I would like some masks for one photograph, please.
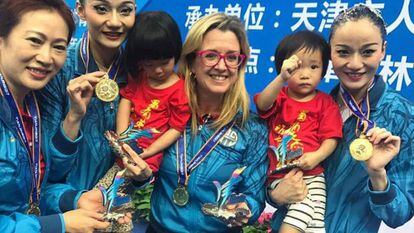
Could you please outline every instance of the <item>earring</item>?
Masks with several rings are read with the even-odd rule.
[[[195,73],[191,72],[190,73],[190,79],[196,79],[196,77]]]

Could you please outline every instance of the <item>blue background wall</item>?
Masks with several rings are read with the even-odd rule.
[[[277,75],[274,69],[273,54],[278,42],[286,35],[296,30],[310,29],[319,31],[327,38],[333,19],[338,13],[342,9],[360,2],[369,4],[381,11],[387,24],[388,35],[387,39],[388,45],[386,55],[380,66],[379,71],[390,86],[414,102],[414,3],[409,4],[411,0],[367,0],[363,1],[343,0],[316,0],[229,0],[225,1],[213,0],[137,0],[137,6],[139,10],[163,10],[171,14],[176,20],[180,27],[184,39],[188,30],[197,19],[207,14],[217,11],[239,16],[245,23],[251,47],[251,57],[248,62],[246,82],[250,95],[258,92]],[[320,84],[319,89],[329,91],[338,81],[330,66],[326,75]],[[73,40],[79,39],[86,25],[77,18],[78,29]],[[68,4],[73,8],[76,0],[67,0]]]

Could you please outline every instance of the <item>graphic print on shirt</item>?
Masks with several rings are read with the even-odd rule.
[[[303,144],[300,139],[297,135],[301,128],[300,123],[305,121],[307,117],[308,110],[301,110],[298,115],[295,122],[291,125],[278,124],[274,127],[273,131],[275,135],[275,145],[277,145],[277,153],[274,154],[278,157],[278,162],[277,167],[280,167],[286,164],[291,162],[303,154]],[[284,155],[282,159],[280,157],[280,153]]]
[[[146,121],[146,120],[150,119],[151,115],[151,111],[155,109],[158,109],[160,102],[161,101],[157,99],[153,99],[149,105],[145,108],[140,111],[141,117],[136,123],[135,122],[134,128],[139,129],[143,129],[145,125]],[[135,113],[135,112],[132,108],[131,112]]]

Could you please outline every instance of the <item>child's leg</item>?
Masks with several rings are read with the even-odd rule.
[[[311,233],[325,233],[324,218],[326,202],[326,192],[325,179],[323,174],[320,175],[309,177],[304,178],[308,188],[308,197],[310,194],[312,200],[314,204],[314,214],[312,219],[308,225],[308,227],[304,232]]]
[[[287,206],[288,211],[279,230],[279,233],[297,233],[304,232],[308,225],[311,220],[314,213],[314,209],[313,202],[309,198],[309,193],[302,202],[291,204]],[[280,180],[276,180],[271,183],[270,188],[273,189],[279,184]]]
[[[284,219],[280,229],[278,233],[294,233],[305,232],[305,231],[312,219],[314,214],[314,205],[313,201],[309,199],[309,192],[303,201],[289,205],[288,207],[288,211]]]

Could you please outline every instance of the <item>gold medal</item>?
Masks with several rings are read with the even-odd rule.
[[[30,206],[29,207],[27,211],[26,212],[27,214],[32,215],[40,216],[41,214],[40,208],[39,208],[38,204],[32,203],[28,205]]]
[[[119,88],[117,84],[114,80],[110,79],[109,79],[108,75],[106,75],[101,79],[103,80],[99,81],[95,87],[95,92],[98,98],[103,101],[106,102],[110,102],[114,100],[118,96],[119,92]]]
[[[369,159],[372,156],[373,152],[373,146],[371,142],[367,139],[365,135],[361,134],[362,135],[358,138],[352,141],[349,147],[351,156],[356,160],[361,161],[365,161]]]
[[[185,187],[181,186],[180,186],[174,190],[173,195],[173,200],[176,205],[180,206],[184,206],[188,203],[189,199],[189,195]]]

